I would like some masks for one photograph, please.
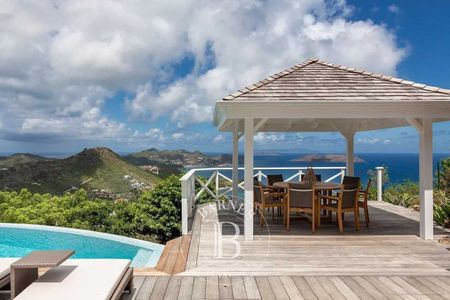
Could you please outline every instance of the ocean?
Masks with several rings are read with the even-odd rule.
[[[389,183],[400,183],[406,181],[419,181],[419,154],[403,153],[388,154],[384,153],[359,153],[354,155],[365,162],[355,163],[355,176],[361,177],[363,183],[367,182],[367,174],[369,170],[379,166],[383,166],[388,168],[388,174],[390,179]],[[304,154],[278,154],[276,155],[255,155],[254,162],[255,167],[306,167],[310,166],[317,167],[336,167],[345,166],[345,163],[319,162],[295,162],[291,160],[304,156]],[[443,158],[450,157],[450,154],[446,153],[436,154],[433,157],[434,172],[436,172],[438,162]],[[318,171],[315,173],[322,174],[323,180],[334,174],[338,171]],[[286,177],[291,175],[296,171],[285,171],[281,173]],[[276,172],[272,171],[269,173],[280,173],[280,171]]]

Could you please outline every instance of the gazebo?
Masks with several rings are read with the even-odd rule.
[[[433,167],[432,144],[432,126],[434,122],[446,121],[450,120],[450,90],[420,84],[410,81],[316,60],[308,60],[244,88],[216,102],[214,114],[214,123],[220,131],[233,132],[233,153],[232,166],[233,196],[237,197],[238,183],[238,141],[241,136],[245,138],[244,161],[244,206],[245,210],[244,225],[244,235],[246,240],[253,240],[253,147],[254,132],[340,132],[346,139],[346,156],[347,174],[354,175],[354,137],[356,132],[413,125],[417,129],[420,139],[420,235],[421,239],[433,239]]]

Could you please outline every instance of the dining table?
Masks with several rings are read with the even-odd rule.
[[[319,196],[322,193],[328,193],[334,190],[340,190],[341,188],[341,184],[330,182],[317,182],[313,184],[316,192]],[[288,182],[275,182],[272,186],[279,188],[284,189],[286,195],[288,187],[290,183],[295,184],[304,183],[306,182],[295,181],[292,181]],[[320,218],[320,196],[316,197],[315,198],[316,204],[315,202],[316,214],[315,212],[316,222],[314,223],[318,224],[318,218]],[[284,202],[284,211],[286,214],[288,210],[286,201],[282,201]]]

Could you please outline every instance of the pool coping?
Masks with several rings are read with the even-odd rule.
[[[159,244],[151,242],[128,237],[106,233],[87,230],[64,227],[51,226],[47,225],[26,224],[18,223],[0,223],[0,228],[7,228],[30,229],[49,231],[73,234],[97,238],[109,240],[142,248],[147,250],[151,250],[151,254],[145,265],[137,268],[155,267],[164,249],[164,245]]]

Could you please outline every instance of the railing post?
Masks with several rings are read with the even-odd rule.
[[[377,175],[377,199],[378,201],[382,201],[382,182],[383,171],[384,167],[376,167]]]
[[[298,173],[299,178],[299,182],[303,181],[302,180],[302,176],[303,174],[302,170],[299,170]]]
[[[261,170],[258,170],[258,181],[261,182],[262,182],[262,174]]]
[[[189,194],[188,195],[188,217],[192,217],[193,206],[194,206],[196,200],[195,196],[196,194],[195,190],[195,186],[196,174],[194,173],[190,178],[190,179],[188,183]]]
[[[219,181],[220,177],[219,179],[219,171],[217,171],[219,170],[215,171],[215,191],[216,199],[218,198],[219,194],[219,187],[220,189]]]
[[[182,193],[181,206],[182,235],[186,235],[188,232],[188,202],[191,202],[187,199],[189,199],[189,180],[181,180]]]

